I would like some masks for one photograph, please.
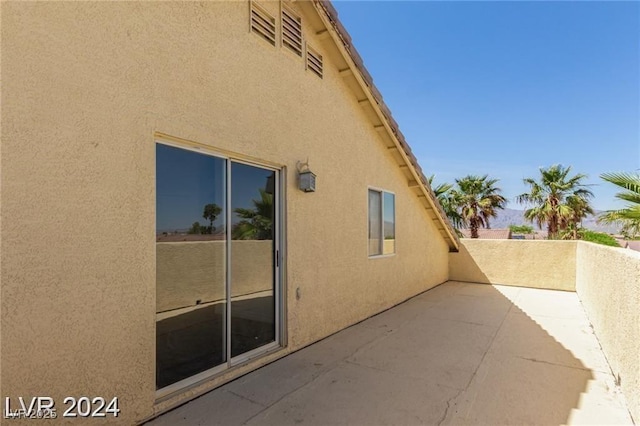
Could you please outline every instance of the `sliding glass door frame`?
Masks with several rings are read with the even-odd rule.
[[[199,385],[209,380],[251,360],[279,350],[286,346],[286,332],[284,326],[286,315],[283,308],[284,304],[283,284],[284,280],[283,249],[285,188],[286,168],[237,155],[188,142],[168,140],[164,138],[157,138],[154,144],[161,144],[194,152],[222,159],[226,161],[226,192],[225,196],[226,232],[226,240],[225,261],[226,265],[225,284],[225,328],[226,332],[225,343],[226,359],[223,363],[162,388],[156,390],[156,401],[159,402],[185,390]],[[234,357],[231,356],[231,292],[232,288],[231,247],[232,243],[231,234],[232,228],[231,195],[231,168],[233,162],[259,168],[274,172],[275,177],[274,188],[274,217],[273,224],[274,228],[273,260],[274,304],[274,327],[275,337],[274,341]]]

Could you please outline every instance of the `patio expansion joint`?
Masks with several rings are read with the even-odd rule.
[[[385,373],[396,374],[401,377],[409,377],[413,378],[413,376],[408,376],[394,372],[394,371],[376,367],[365,365],[349,359],[344,359],[342,362],[371,370]]]
[[[276,400],[271,403],[266,405],[260,404],[263,408],[259,411],[244,421],[241,425],[247,425],[250,421],[263,413],[270,408],[276,405],[290,395],[306,387],[312,383],[320,377],[328,373],[333,370],[336,366],[332,366],[332,367],[315,375],[307,382],[293,389],[286,393]]]
[[[499,326],[492,325],[488,324],[479,323],[471,321],[459,320],[461,319],[446,318],[438,315],[430,316],[425,315],[425,317],[435,319],[442,321],[448,321],[467,324],[479,326],[483,327],[487,327],[499,329],[501,325]]]
[[[465,387],[458,392],[458,393],[447,400],[447,405],[443,414],[441,418],[437,421],[437,426],[440,426],[446,419],[451,409],[452,403],[464,393],[468,390],[473,381],[476,376],[479,369],[483,364],[487,355],[490,351],[499,332],[502,328],[506,319],[511,311],[515,305],[511,304],[511,305],[507,311],[504,315],[500,324],[493,335],[489,344],[482,357],[478,363],[474,371]]]
[[[290,395],[310,385],[320,378],[331,372],[344,362],[348,362],[347,360],[358,353],[362,349],[376,342],[385,338],[389,335],[395,333],[396,329],[376,337],[360,346],[345,356],[327,365],[327,368],[312,375],[308,381],[293,389],[286,393],[276,400],[271,403],[266,405],[264,404],[258,403],[263,409],[253,415],[244,421],[241,425],[247,425],[250,421],[263,413],[270,408],[276,405],[285,399]],[[245,397],[243,398],[251,402],[256,402]]]
[[[259,402],[247,397],[243,395],[229,390],[226,390],[224,391],[233,395],[249,402],[266,408],[267,407],[263,404]]]
[[[416,376],[408,375],[404,374],[391,370],[366,365],[347,359],[342,361],[344,363],[371,370],[375,371],[389,374],[397,376],[403,378],[412,379],[416,379]],[[437,387],[450,389],[460,391],[465,390],[457,387],[446,385],[439,383],[435,383]]]

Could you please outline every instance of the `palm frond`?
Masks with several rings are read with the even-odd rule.
[[[622,192],[615,194],[616,198],[629,202],[633,204],[640,204],[640,193],[636,193],[629,191],[627,192]]]
[[[617,186],[626,189],[635,193],[640,193],[640,175],[636,174],[621,172],[614,172],[612,173],[604,173],[600,175],[600,178]]]
[[[613,172],[599,175],[602,179],[626,190],[616,194],[616,198],[626,201],[630,204],[625,208],[617,210],[611,210],[604,213],[599,216],[598,221],[604,223],[613,223],[622,225],[622,231],[629,235],[636,235],[640,233],[640,175],[631,173],[621,172]]]

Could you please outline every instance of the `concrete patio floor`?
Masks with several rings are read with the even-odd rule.
[[[491,285],[447,282],[406,302],[238,379],[153,420],[149,425],[222,425],[261,424],[276,425],[301,424],[323,425],[340,424],[366,425],[471,424],[633,424],[628,411],[576,293]]]

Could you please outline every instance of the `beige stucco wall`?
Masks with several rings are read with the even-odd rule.
[[[48,394],[60,401],[67,395],[119,396],[122,423],[136,422],[269,360],[256,361],[159,404],[155,404],[156,243],[155,238],[155,131],[281,165],[286,171],[287,258],[286,293],[288,349],[295,350],[447,280],[448,248],[350,90],[336,67],[330,39],[321,40],[303,23],[307,41],[326,58],[324,80],[305,70],[302,59],[248,32],[248,2],[2,2],[2,260],[1,339],[2,398]],[[370,185],[396,193],[396,256],[373,259],[367,257],[367,189]],[[307,159],[318,180],[316,193],[303,193],[296,189],[296,163]],[[293,3],[307,23],[314,19],[305,3]]]
[[[494,240],[469,239],[462,239],[459,253],[449,253],[449,275],[451,280],[541,288],[560,290],[575,291],[575,271],[576,241]]]
[[[629,409],[635,421],[640,421],[640,253],[627,249],[607,247],[581,241],[577,248],[577,264],[576,289],[604,352],[615,376],[619,378],[620,385],[627,401]]]

